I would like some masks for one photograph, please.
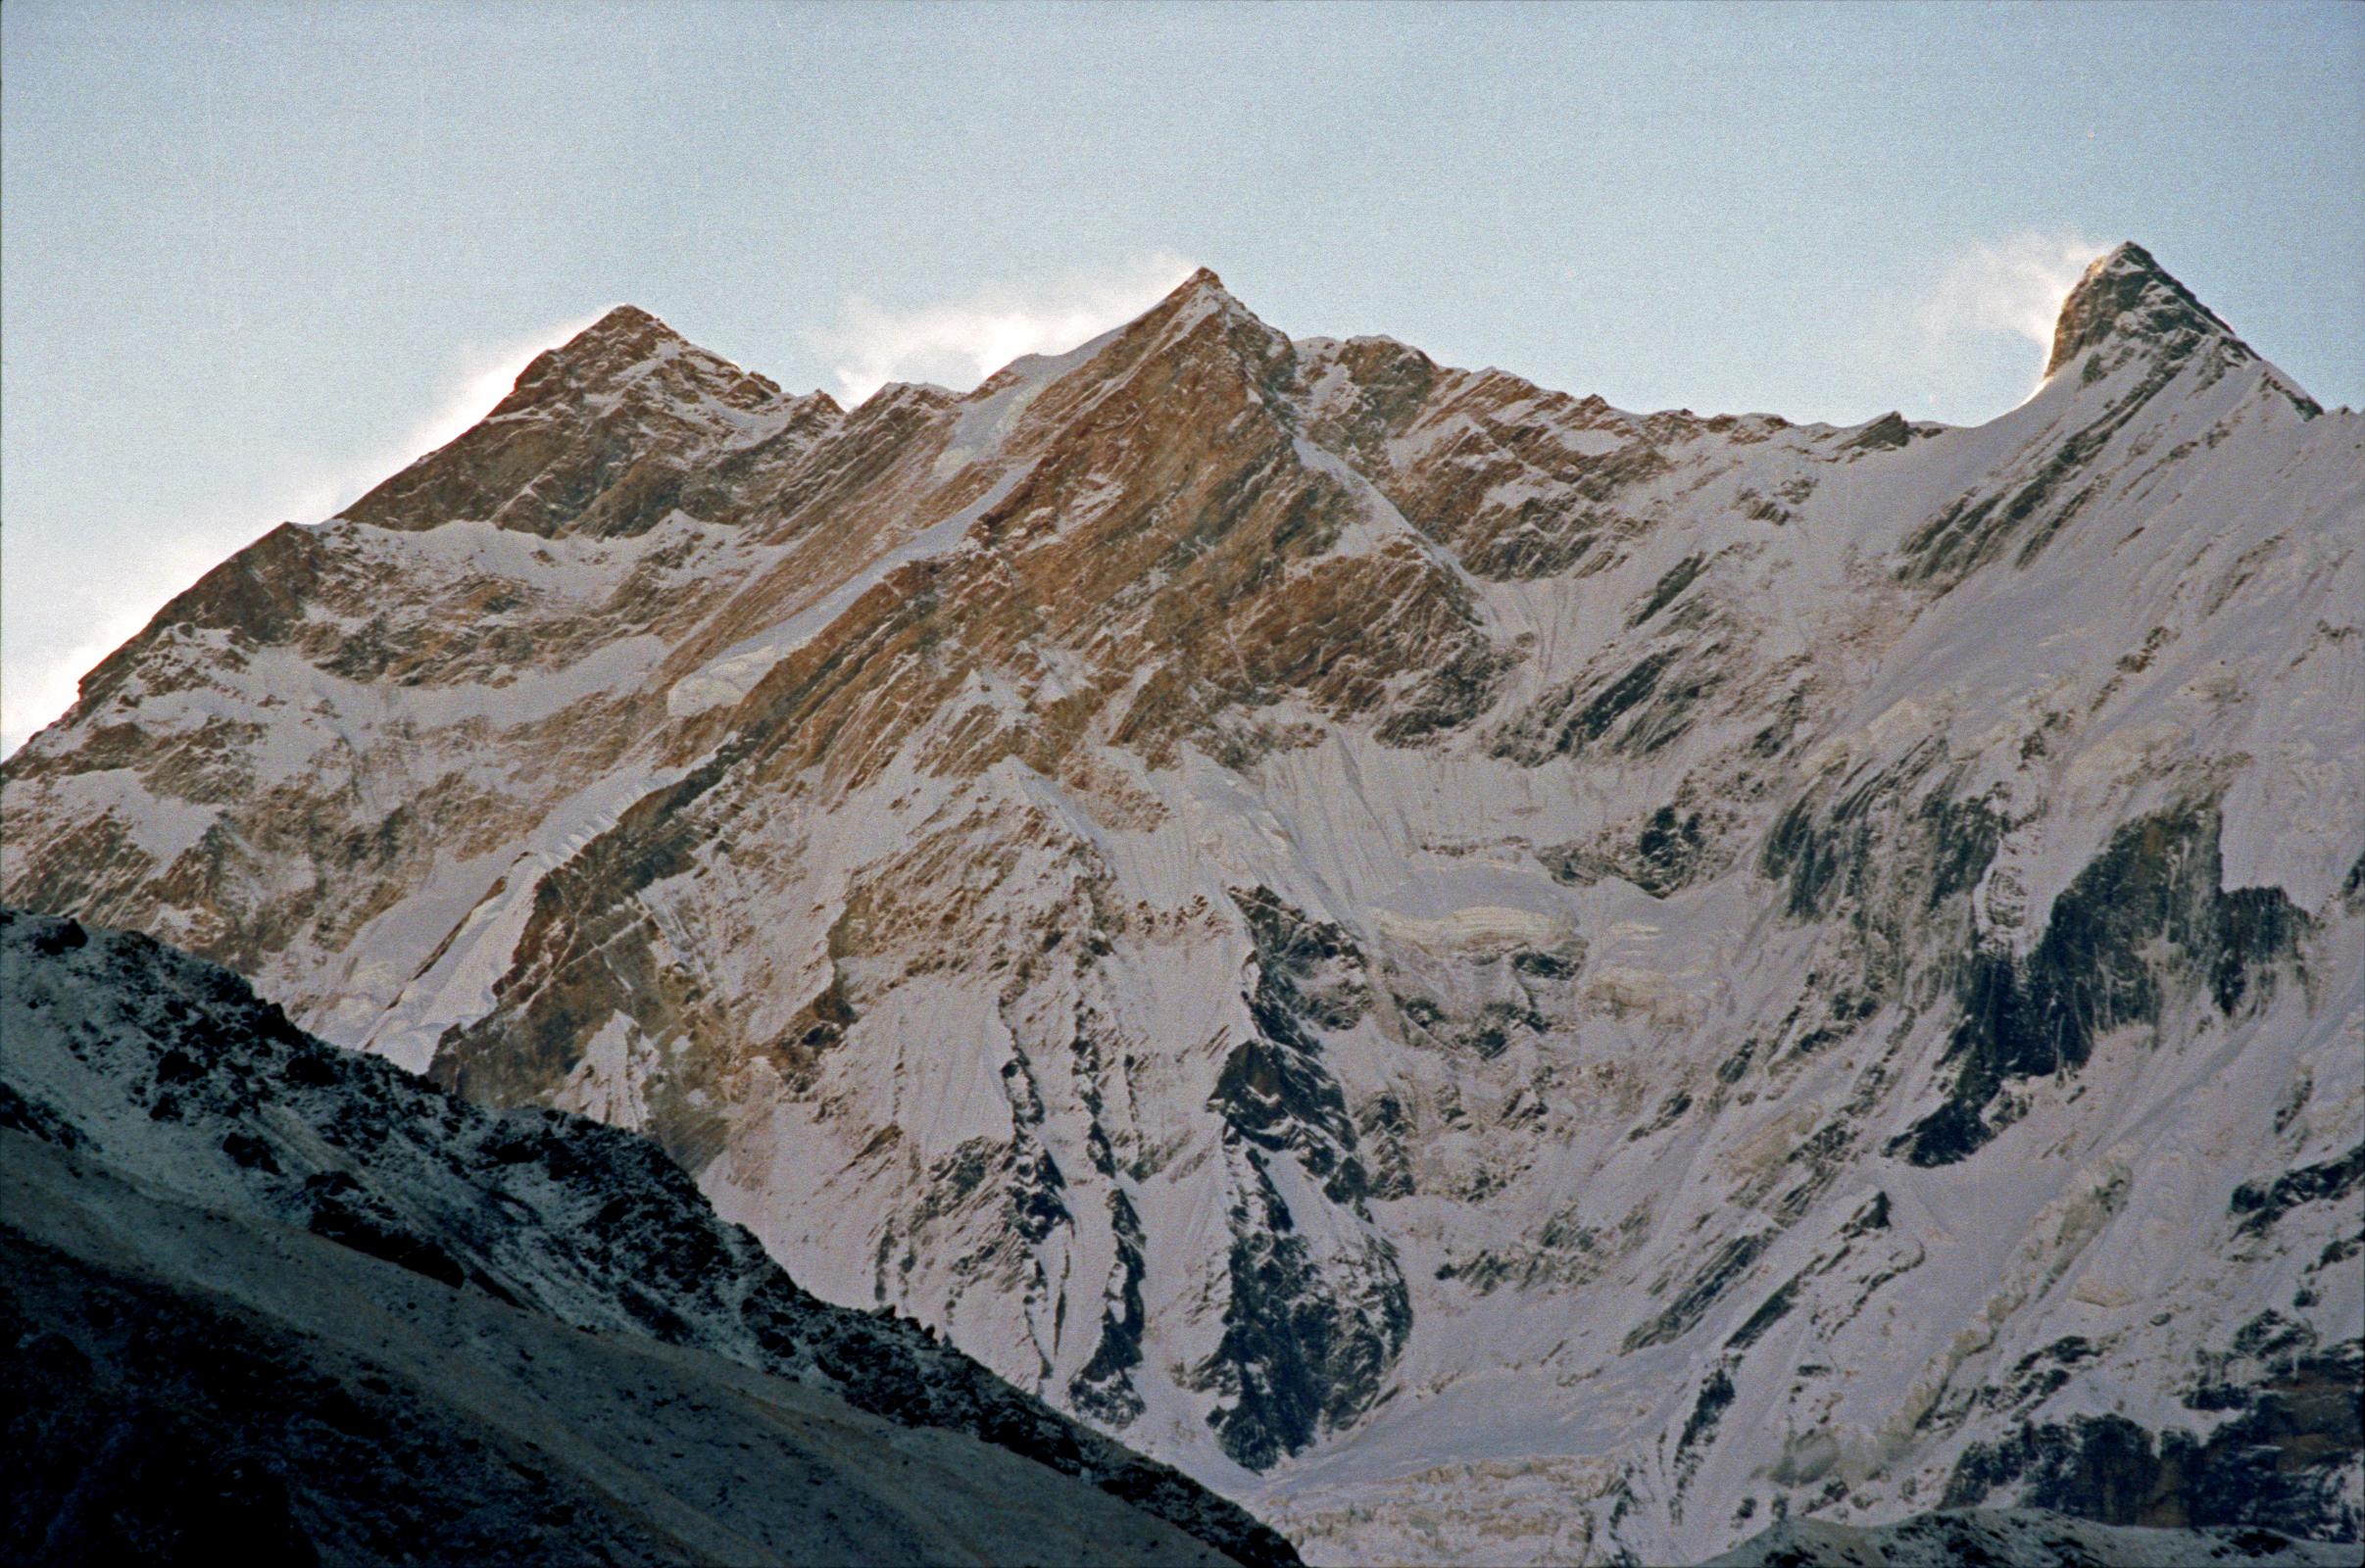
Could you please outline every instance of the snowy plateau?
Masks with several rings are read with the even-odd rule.
[[[238,972],[302,1029],[507,1114],[565,1110],[646,1135],[804,1289],[844,1307],[892,1309],[1037,1398],[1247,1506],[1315,1563],[1686,1561],[1743,1552],[2014,1550],[2055,1537],[2106,1559],[2150,1530],[2254,1556],[2358,1540],[2365,1494],[2365,416],[2319,407],[2138,246],[2119,246],[2070,293],[2039,390],[1985,425],[1628,413],[1374,338],[1290,340],[1202,271],[1138,319],[1061,356],[1019,360],[969,394],[897,383],[849,411],[733,367],[627,307],[533,363],[484,421],[318,526],[283,525],[210,572],[84,678],[74,708],[0,766],[0,902],[148,935]]]

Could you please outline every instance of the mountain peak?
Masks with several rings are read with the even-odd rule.
[[[1233,356],[1256,367],[1256,375],[1289,353],[1290,339],[1261,320],[1226,287],[1211,269],[1201,267],[1136,317],[1090,345],[1102,375],[1125,375],[1144,363],[1175,356]],[[973,397],[997,390],[1002,383],[1000,375],[980,387]]]
[[[660,318],[642,308],[626,303],[613,307],[570,342],[631,334],[655,333],[665,336],[677,335]]]
[[[1229,289],[1212,269],[1201,266],[1154,306],[1137,318],[1127,330],[1152,325],[1160,333],[1184,329],[1212,318],[1227,323],[1227,330],[1245,326],[1260,337],[1280,337]]]
[[[1211,268],[1200,267],[1140,318],[1148,319],[1179,315],[1189,312],[1202,315],[1220,310],[1254,317],[1239,299],[1227,289],[1219,275]]]
[[[688,342],[659,318],[636,306],[624,304],[616,306],[562,344],[537,356],[520,375],[517,385],[519,391],[553,381],[578,384],[596,381],[656,357],[668,346],[689,347]]]
[[[620,304],[559,346],[537,354],[483,421],[396,473],[344,511],[345,517],[392,528],[424,529],[456,518],[474,518],[547,535],[572,526],[596,533],[635,533],[650,526],[669,509],[669,493],[648,477],[662,468],[684,472],[729,442],[747,439],[757,416],[780,412],[784,398],[778,385],[696,346],[645,309]],[[616,479],[628,469],[642,476],[628,486]]]
[[[2053,345],[2045,372],[2049,377],[2083,351],[2116,339],[2160,348],[2181,355],[2212,336],[2240,345],[2230,326],[2212,312],[2140,245],[2127,240],[2094,261],[2065,300],[2057,319]]]

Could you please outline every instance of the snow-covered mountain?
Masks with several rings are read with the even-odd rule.
[[[185,1560],[253,1548],[269,1559],[724,1562],[1295,1562],[1285,1543],[1230,1504],[1043,1407],[910,1323],[824,1304],[792,1284],[745,1231],[718,1222],[687,1177],[641,1138],[543,1108],[489,1114],[391,1066],[306,1037],[234,975],[135,935],[0,908],[0,1292],[12,1461],[0,1538],[9,1561]]]
[[[159,935],[242,970],[308,1028],[500,1105],[552,1104],[649,1132],[801,1282],[842,1303],[893,1303],[1023,1387],[1252,1503],[1317,1560],[1700,1558],[1788,1516],[1872,1523],[1934,1507],[2022,1502],[2128,1525],[2242,1523],[2353,1538],[2365,1496],[2355,1396],[2365,1333],[2365,417],[2320,408],[2134,245],[2100,259],[2066,303],[2044,385],[1985,426],[1628,414],[1377,339],[1291,341],[1201,272],[1138,320],[1062,356],[1021,360],[968,395],[895,384],[852,411],[779,391],[625,309],[532,365],[487,420],[320,527],[283,526],[212,572],[86,678],[76,707],[0,769],[0,896]]]

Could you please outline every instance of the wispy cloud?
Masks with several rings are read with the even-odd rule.
[[[6,755],[72,707],[81,675],[141,629],[166,603],[224,558],[283,520],[316,522],[335,515],[375,484],[461,434],[491,412],[534,356],[568,339],[595,320],[596,315],[500,343],[466,345],[455,353],[424,413],[392,441],[361,452],[325,455],[311,466],[258,478],[254,501],[210,517],[175,518],[171,526],[144,530],[149,540],[137,554],[116,556],[82,585],[60,585],[65,597],[88,602],[28,627],[13,616],[19,635],[0,637],[0,756]],[[72,635],[44,635],[50,626],[74,625]]]
[[[136,560],[114,562],[109,567],[105,603],[80,622],[83,634],[67,641],[40,641],[20,649],[11,638],[0,661],[0,756],[11,754],[36,731],[62,714],[75,700],[79,677],[144,626],[163,604],[244,539],[211,550],[183,534],[143,549]]]
[[[1103,273],[1077,273],[1030,283],[1003,283],[912,309],[891,310],[859,295],[845,300],[836,322],[812,334],[813,345],[830,362],[840,400],[851,407],[890,380],[934,381],[964,391],[1022,355],[1062,352],[1139,314],[1190,275],[1191,263],[1172,254],[1161,252],[1138,258]]]
[[[2012,333],[2049,350],[2060,306],[2087,267],[2108,246],[2073,234],[2024,231],[1998,241],[1979,244],[1947,265],[1922,302],[1916,317],[1925,335],[1940,342],[1972,334]]]

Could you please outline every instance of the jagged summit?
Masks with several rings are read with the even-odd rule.
[[[672,328],[652,313],[631,303],[621,303],[612,308],[574,340],[653,329],[672,336]]]
[[[1229,291],[1213,269],[1203,266],[1194,270],[1189,277],[1170,292],[1169,298],[1180,298],[1206,291],[1223,294],[1230,298]]]
[[[627,337],[644,336],[679,340],[679,335],[668,324],[649,311],[628,302],[612,307],[590,325],[570,339],[559,352],[567,352],[582,345]]]
[[[496,414],[559,394],[594,395],[616,391],[644,375],[649,368],[680,357],[692,360],[701,370],[729,377],[746,377],[778,395],[776,384],[692,343],[657,316],[634,305],[616,305],[569,340],[537,356],[520,374],[510,398],[495,410]]]
[[[2045,372],[2049,377],[2085,350],[2118,339],[2145,343],[2182,357],[2207,338],[2221,338],[2248,357],[2250,353],[2225,321],[2206,307],[2143,247],[2128,240],[2094,261],[2062,305]]]
[[[1225,286],[1219,275],[1212,269],[1201,267],[1154,305],[1119,330],[1128,334],[1144,326],[1174,319],[1195,318],[1219,314],[1262,324],[1252,310]]]
[[[510,396],[494,412],[511,412],[560,393],[593,388],[616,380],[635,368],[671,353],[687,351],[709,358],[658,317],[636,306],[625,304],[614,307],[566,341],[537,355],[520,373]]]
[[[1231,367],[1222,374],[1244,374],[1254,381],[1272,371],[1293,353],[1292,340],[1262,319],[1225,286],[1216,272],[1203,266],[1157,303],[1112,333],[1102,356],[1096,357],[1109,373],[1125,374],[1141,363],[1165,360],[1180,350],[1184,358],[1214,355],[1207,364],[1224,363]]]
[[[800,414],[838,412],[787,396],[776,383],[691,343],[655,316],[637,307],[619,304],[567,342],[535,357],[483,421],[385,481],[344,512],[352,519],[412,530],[468,517],[544,535],[567,529],[604,534],[639,532],[665,514],[680,475],[729,446],[759,438]]]

